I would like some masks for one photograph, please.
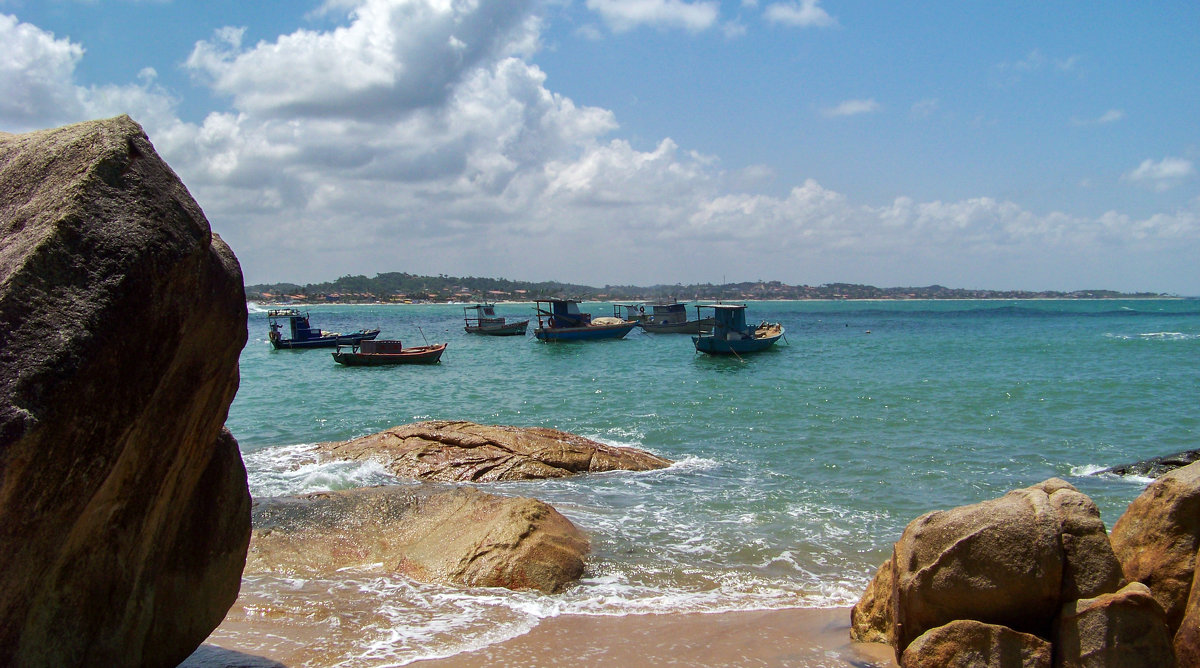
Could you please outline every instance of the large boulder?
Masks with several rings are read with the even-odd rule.
[[[239,265],[229,248],[211,232],[203,212],[133,120],[125,116],[21,135],[0,135],[0,556],[0,665],[118,665],[173,666],[190,654],[219,623],[237,595],[250,529],[250,502],[238,444],[222,426],[238,385],[238,358],[246,338],[246,309]]]
[[[860,599],[851,609],[850,639],[855,642],[871,642],[895,645],[895,629],[892,614],[892,594],[894,579],[894,560],[890,557],[880,567]]]
[[[1200,668],[1200,588],[1194,578],[1183,617],[1173,641],[1175,653],[1179,664],[1182,668]],[[1200,566],[1200,553],[1196,559],[1196,564]],[[1200,573],[1200,568],[1194,570]]]
[[[254,500],[254,529],[245,571],[328,575],[347,568],[381,568],[425,581],[468,586],[491,586],[557,592],[581,576],[589,539],[551,506],[535,499],[503,497],[468,488],[418,486],[384,486]]]
[[[609,446],[574,434],[547,428],[482,425],[464,421],[425,421],[396,427],[349,441],[318,444],[318,450],[327,456],[338,459],[379,461],[395,475],[406,479],[453,482],[487,482],[505,480],[555,478],[578,474],[620,470],[641,471],[666,468],[670,461],[638,449]]]
[[[1119,666],[1123,668],[1169,668],[1176,664],[1163,610],[1144,584],[1133,582],[1117,592],[1071,602],[1065,605],[1056,627],[1054,639],[1055,665],[1060,668],[1082,668],[1094,666]]]
[[[1146,584],[1166,612],[1168,625],[1173,633],[1177,630],[1183,617],[1194,575],[1194,564],[1200,543],[1200,462],[1167,473],[1158,478],[1130,504],[1126,511],[1116,522],[1111,533],[1111,543],[1128,579]]]
[[[947,511],[930,512],[910,523],[895,546],[893,595],[890,607],[895,626],[894,645],[898,655],[916,638],[930,629],[961,619],[981,621],[1048,638],[1052,630],[1052,622],[1065,602],[1118,590],[1122,583],[1121,570],[1110,546],[1095,503],[1063,480],[1051,479],[1040,484],[1011,492],[1000,498]]]
[[[911,643],[903,652],[899,661],[901,668],[1051,668],[1053,656],[1050,642],[1031,634],[1021,633],[1005,627],[969,620],[958,620],[925,632]]]

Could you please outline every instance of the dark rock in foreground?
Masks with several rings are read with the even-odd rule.
[[[1173,470],[1187,466],[1200,460],[1200,450],[1188,450],[1182,452],[1123,465],[1108,468],[1097,472],[1096,474],[1107,474],[1125,476],[1131,475],[1152,478],[1156,478]]]
[[[393,474],[406,479],[453,482],[488,482],[504,480],[556,478],[578,474],[620,470],[642,471],[666,468],[670,461],[638,449],[610,446],[576,435],[553,429],[482,425],[464,421],[427,421],[397,427],[349,441],[318,444],[318,451],[335,459],[380,461]]]
[[[124,116],[22,135],[0,135],[0,556],[0,665],[118,665],[173,666],[190,654],[219,623],[237,595],[249,534],[249,498],[237,441],[222,427],[238,385],[238,358],[246,338],[246,310],[239,266],[230,249],[212,233],[202,211],[135,122]]]
[[[501,497],[466,487],[385,486],[254,500],[253,512],[255,524],[245,571],[329,575],[346,568],[381,568],[420,580],[468,586],[489,586],[557,592],[581,576],[589,547],[587,537],[552,507],[534,499]]]

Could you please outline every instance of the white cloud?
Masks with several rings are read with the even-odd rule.
[[[1124,111],[1119,109],[1109,109],[1098,117],[1092,118],[1072,118],[1072,124],[1078,126],[1105,125],[1117,122],[1121,120],[1125,117]]]
[[[714,1],[686,2],[682,0],[587,0],[586,5],[589,9],[597,13],[612,30],[622,32],[645,26],[660,28],[678,28],[693,32],[703,31],[713,26],[719,18],[719,3]]]
[[[778,2],[768,5],[764,11],[764,15],[769,22],[799,27],[828,27],[837,25],[837,20],[826,12],[819,4],[820,0],[800,0],[800,2]]]
[[[1161,192],[1179,185],[1185,180],[1195,175],[1196,171],[1192,162],[1186,159],[1174,157],[1167,157],[1157,162],[1150,159],[1144,160],[1138,167],[1124,175],[1125,179],[1136,184]]]
[[[27,23],[20,23],[14,16],[0,15],[0,60],[0,120],[13,129],[26,129],[63,122],[78,117],[81,110],[76,89],[71,80],[76,66],[84,54],[84,48],[65,39],[58,39],[51,33]]]
[[[488,0],[466,3],[372,0],[364,0],[349,13],[349,25],[325,32],[303,30],[243,50],[240,30],[224,29],[210,42],[198,42],[187,61],[188,68],[217,92],[231,97],[234,106],[244,111],[290,117],[395,117],[416,109],[440,106],[464,76],[486,62],[528,48],[538,27],[529,14],[530,0]]]
[[[910,115],[912,118],[921,119],[930,117],[940,107],[940,101],[935,98],[928,98],[917,101],[910,109]]]
[[[857,115],[876,112],[880,110],[880,105],[873,99],[854,99],[844,101],[833,107],[827,108],[821,112],[828,117],[836,117]]]
[[[1200,200],[1177,212],[1138,217],[1113,211],[1097,218],[1031,212],[1016,203],[988,198],[921,202],[903,196],[884,206],[869,206],[809,179],[778,196],[757,192],[774,185],[775,173],[763,164],[725,172],[716,157],[693,154],[666,137],[645,148],[609,136],[618,123],[611,111],[578,105],[546,88],[546,75],[523,54],[539,37],[536,23],[519,15],[491,24],[482,16],[498,10],[482,2],[452,10],[439,1],[418,9],[411,0],[399,4],[441,31],[405,48],[379,48],[374,72],[398,72],[391,80],[370,73],[336,84],[336,71],[311,74],[291,92],[282,84],[314,61],[301,42],[323,50],[350,71],[367,61],[364,43],[348,35],[369,29],[357,23],[379,6],[372,0],[353,13],[344,27],[322,32],[301,31],[246,48],[237,29],[197,47],[199,71],[209,73],[215,90],[229,94],[234,106],[194,124],[179,120],[175,101],[146,70],[135,85],[86,88],[72,82],[82,49],[34,28],[1,58],[28,63],[6,73],[18,99],[31,87],[76,102],[71,120],[127,112],[140,122],[242,261],[248,282],[325,280],[339,275],[401,270],[417,273],[457,273],[603,283],[699,282],[748,276],[798,280],[797,269],[832,280],[893,285],[934,283],[1002,288],[1017,261],[1027,288],[1057,287],[1061,268],[1074,262],[1108,272],[1078,276],[1087,288],[1129,285],[1112,273],[1112,257],[1130,265],[1131,280],[1144,281],[1155,272],[1179,281],[1200,243]],[[1145,162],[1127,178],[1150,184],[1191,177],[1195,169],[1184,159]],[[317,102],[314,84],[323,80],[361,103],[386,98],[402,106],[403,114]],[[408,38],[415,27],[393,20],[370,25],[377,45]],[[449,52],[473,49],[472,42],[489,44],[472,61],[447,68]],[[847,101],[833,110],[859,114],[880,109],[871,99]],[[424,98],[411,90],[415,80],[436,81],[446,89]],[[438,11],[459,11],[449,24]],[[263,88],[254,92],[247,82],[261,80]]]

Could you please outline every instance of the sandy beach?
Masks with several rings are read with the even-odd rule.
[[[699,614],[637,615],[606,617],[572,615],[546,619],[527,634],[499,644],[441,660],[422,661],[415,664],[422,667],[547,666],[660,666],[675,665],[698,666],[791,666],[817,668],[849,666],[896,666],[892,651],[887,645],[850,643],[849,638],[849,611],[845,608],[828,609],[799,609]]]
[[[464,668],[494,666],[546,667],[551,666],[785,666],[807,668],[885,668],[897,666],[890,646],[849,642],[848,608],[827,609],[797,609],[697,614],[602,616],[566,615],[545,619],[526,634],[487,647],[441,659],[422,660],[409,665],[425,668]],[[289,666],[312,663],[314,656],[303,648],[303,639],[295,638],[269,648],[227,647],[237,652],[262,657]],[[235,660],[231,652],[222,663],[219,650],[209,646],[209,663],[186,662],[180,668],[251,663],[244,654]],[[327,656],[333,662],[347,658]]]

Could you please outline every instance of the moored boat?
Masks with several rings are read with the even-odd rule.
[[[269,330],[268,338],[275,349],[292,349],[330,347],[355,343],[366,340],[373,340],[380,334],[380,329],[362,330],[349,334],[342,334],[334,332],[325,332],[318,328],[311,327],[308,313],[295,308],[285,308],[268,310]],[[280,332],[284,319],[289,323],[290,338],[284,338]]]
[[[534,332],[536,338],[541,341],[579,341],[623,338],[636,326],[635,322],[623,320],[618,317],[603,317],[593,319],[590,313],[582,313],[579,309],[579,301],[571,299],[547,299],[534,301],[539,325]],[[543,303],[548,308],[542,308]]]
[[[404,348],[400,340],[365,340],[361,342],[338,346],[332,354],[333,359],[340,364],[351,366],[376,366],[406,364],[437,364],[448,344],[445,343]]]
[[[613,305],[613,316],[625,321],[631,321],[639,324],[644,321],[649,317],[645,312],[644,304],[640,303],[634,303],[622,304],[618,303]]]
[[[746,305],[726,304],[696,305],[698,318],[701,309],[712,309],[715,322],[711,334],[702,334],[692,337],[696,351],[714,355],[737,355],[765,350],[774,345],[784,334],[784,327],[779,323],[762,323],[756,326],[747,325],[745,315]]]
[[[507,322],[504,317],[495,315],[494,304],[485,302],[464,307],[465,332],[469,333],[496,336],[512,336],[525,334],[529,323],[528,319],[515,322]],[[470,315],[473,310],[475,315]]]
[[[715,323],[715,317],[699,318],[699,312],[696,320],[687,320],[686,302],[672,301],[651,304],[652,312],[647,319],[638,324],[645,331],[655,333],[674,333],[703,334],[711,331]]]

